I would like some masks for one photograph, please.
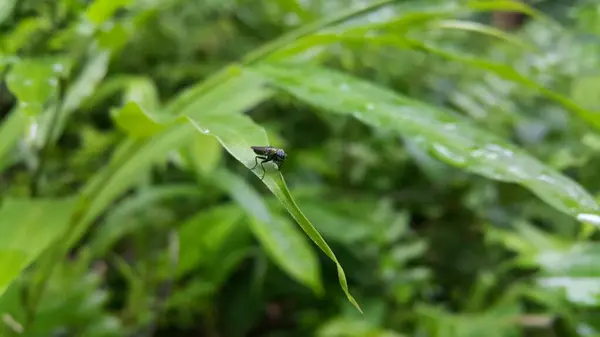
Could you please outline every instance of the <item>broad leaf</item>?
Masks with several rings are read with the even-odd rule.
[[[578,184],[516,147],[458,115],[412,99],[351,76],[323,68],[294,65],[259,65],[253,69],[271,79],[274,84],[298,98],[311,104],[334,113],[352,116],[374,128],[393,132],[420,140],[419,144],[425,147],[437,157],[449,164],[495,180],[520,184],[535,193],[538,197],[559,210],[574,217],[591,219],[593,215],[599,219],[600,210],[594,199]]]
[[[568,300],[579,305],[596,307],[600,302],[600,245],[596,243],[582,243],[575,244],[567,249],[557,250],[545,250],[537,255],[537,262],[542,268],[544,275],[538,279],[539,284],[548,288],[563,290]]]
[[[49,199],[36,200],[22,199],[5,199],[0,210],[0,295],[4,292],[10,283],[56,239],[63,234],[69,223],[75,206],[74,199],[55,200]]]
[[[589,124],[600,129],[600,118],[596,112],[592,112],[583,108],[567,96],[547,88],[542,84],[520,72],[511,65],[496,62],[466,54],[447,50],[419,40],[400,36],[395,33],[373,34],[358,33],[353,30],[347,32],[321,33],[309,36],[283,49],[270,58],[274,60],[286,59],[291,54],[296,54],[304,50],[320,45],[324,45],[346,41],[384,46],[390,46],[401,49],[412,49],[439,56],[449,60],[460,62],[468,65],[494,74],[504,79],[509,80],[536,91],[557,102]],[[515,39],[516,43],[522,44],[525,43]]]
[[[142,108],[139,103],[132,101],[128,101],[124,106],[119,109],[113,109],[111,112],[111,116],[119,128],[126,129],[130,136],[142,138],[151,136],[165,129],[166,125],[160,123],[159,121],[152,119],[152,115],[142,112]],[[144,116],[144,118],[140,118],[140,116]]]
[[[195,267],[203,262],[210,263],[211,260],[218,259],[217,253],[224,243],[232,233],[239,230],[240,223],[243,213],[231,205],[211,209],[199,212],[184,223],[179,229],[180,251],[180,259],[177,274],[180,276],[186,274]]]
[[[41,113],[47,101],[52,97],[57,94],[58,90],[59,79],[65,66],[57,60],[48,60],[26,59],[15,62],[7,76],[7,84],[9,89],[17,98],[19,102],[19,110],[31,116],[36,116]]]
[[[186,147],[182,149],[182,153],[189,161],[189,165],[191,165],[202,175],[208,177],[215,171],[221,162],[223,155],[223,148],[216,138],[201,134],[197,134],[193,141]]]
[[[128,79],[127,88],[123,100],[125,105],[120,108],[111,110],[111,115],[118,127],[125,130],[132,136],[141,138],[151,136],[167,128],[170,122],[176,122],[171,116],[159,115],[160,103],[157,89],[152,79],[142,77]]]

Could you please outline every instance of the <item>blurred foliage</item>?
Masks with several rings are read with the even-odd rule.
[[[0,331],[2,336],[300,336],[341,337],[600,336],[600,249],[596,227],[600,225],[598,201],[600,157],[600,6],[595,1],[297,0],[254,1],[246,0],[0,0],[0,187]],[[288,156],[281,170],[267,162],[263,181],[250,145],[282,147]]]

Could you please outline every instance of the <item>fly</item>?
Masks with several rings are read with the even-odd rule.
[[[266,171],[263,164],[267,162],[274,162],[280,170],[287,156],[284,150],[277,148],[269,146],[250,146],[256,155],[255,160],[255,166],[251,168],[251,170],[255,168],[259,164],[258,160],[261,159],[260,165],[263,170],[263,174],[261,180],[263,179]]]

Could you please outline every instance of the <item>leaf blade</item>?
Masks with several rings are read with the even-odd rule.
[[[537,160],[516,147],[505,142],[500,138],[475,126],[472,122],[459,116],[398,94],[362,80],[332,70],[316,67],[263,64],[252,68],[270,79],[274,85],[300,99],[335,113],[353,116],[364,123],[373,127],[420,139],[423,144],[440,159],[452,165],[494,180],[519,184],[527,188],[547,203],[561,211],[576,218],[584,214],[600,214],[600,209],[594,199],[580,185]]]
[[[66,199],[39,199],[35,200],[25,199],[4,199],[0,212],[0,295],[4,292],[11,282],[55,240],[63,233],[67,226],[75,208],[75,199],[70,198]]]
[[[231,195],[251,217],[249,224],[254,234],[273,261],[294,279],[311,288],[317,294],[322,294],[323,289],[318,261],[311,246],[306,243],[300,233],[285,218],[270,213],[261,196],[243,179],[227,171],[218,171],[215,175],[215,182]]]

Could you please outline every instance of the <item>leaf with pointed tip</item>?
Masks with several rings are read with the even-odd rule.
[[[311,288],[317,294],[322,294],[323,290],[318,260],[311,247],[304,239],[301,233],[287,219],[280,216],[271,214],[260,195],[243,179],[227,171],[217,171],[214,175],[214,182],[230,194],[251,217],[250,224],[252,231],[273,261],[294,279]]]
[[[132,136],[138,138],[143,138],[152,136],[161,131],[165,130],[168,125],[162,123],[153,115],[146,111],[142,111],[143,108],[136,102],[130,101],[120,108],[111,110],[111,116],[118,127],[128,132]]]
[[[264,86],[263,76],[235,68],[222,77],[222,81],[210,86],[201,85],[187,90],[165,108],[165,112],[173,116],[173,121],[183,117],[191,123],[182,125],[178,123],[154,137],[145,145],[139,141],[130,143],[116,154],[113,163],[120,170],[114,173],[111,182],[116,188],[110,186],[102,189],[100,194],[95,196],[90,209],[82,221],[86,225],[127,186],[131,183],[131,179],[137,170],[144,166],[157,155],[163,155],[166,148],[172,148],[174,144],[161,144],[160,152],[150,144],[160,142],[163,134],[175,138],[179,147],[182,140],[189,139],[189,127],[193,127],[203,134],[216,137],[224,148],[235,158],[249,168],[253,167],[255,155],[249,146],[260,145],[268,145],[269,141],[265,130],[253,122],[250,118],[238,113],[264,101],[272,95],[272,90]],[[290,193],[280,173],[266,175],[263,181],[285,207],[306,234],[336,265],[340,284],[350,302],[360,311],[360,307],[349,291],[344,271],[333,252],[319,233],[298,207]],[[102,175],[98,175],[86,188],[85,194],[91,193],[103,182]],[[137,109],[133,112],[145,115],[136,117],[140,119],[150,118],[143,109]],[[128,131],[136,127],[132,122],[121,125]],[[132,161],[130,156],[141,156],[144,150],[144,161],[137,160]],[[254,169],[254,174],[258,176],[262,174]],[[137,166],[135,170],[126,166]],[[232,97],[231,92],[237,93]],[[127,155],[131,151],[135,154]],[[125,164],[118,164],[121,160]]]
[[[250,146],[259,144],[264,146],[269,144],[268,138],[264,129],[256,124],[247,116],[239,115],[227,115],[214,111],[210,113],[198,114],[187,117],[190,121],[200,132],[215,136],[232,156],[249,168],[253,168],[255,155]],[[359,305],[349,291],[344,270],[333,252],[320,234],[300,209],[289,191],[281,173],[276,171],[272,165],[265,165],[266,173],[262,181],[280,201],[302,229],[309,237],[336,265],[340,284],[348,299],[358,310],[362,312]],[[254,169],[253,173],[257,176],[262,176],[262,171]]]
[[[159,101],[157,88],[152,80],[146,77],[133,77],[126,80],[126,90],[123,96],[124,105],[119,108],[111,109],[111,116],[117,126],[134,137],[140,138],[149,137],[157,133],[166,129],[171,123],[177,121],[171,116],[159,115],[161,105]]]

